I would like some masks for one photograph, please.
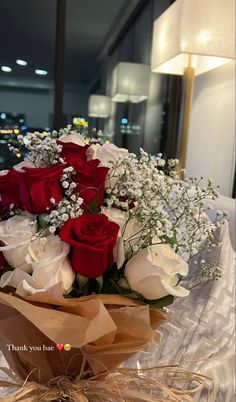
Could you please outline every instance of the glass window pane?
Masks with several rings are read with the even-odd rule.
[[[20,132],[51,129],[54,103],[54,66],[56,18],[56,0],[0,0],[0,36],[1,40],[0,63],[0,169],[7,169],[20,160],[9,154],[7,146],[8,141]]]

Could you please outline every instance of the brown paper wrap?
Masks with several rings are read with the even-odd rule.
[[[39,383],[44,383],[55,377],[64,376],[75,378],[82,372],[90,376],[113,370],[134,354],[144,349],[151,340],[158,340],[159,334],[154,330],[169,317],[163,311],[118,295],[96,295],[72,299],[66,299],[57,296],[56,290],[50,294],[44,293],[29,297],[25,300],[10,294],[0,292],[0,347],[11,369],[23,380],[31,373],[30,380]],[[30,346],[37,346],[43,349],[43,345],[47,346],[54,346],[54,351],[30,351]],[[70,351],[58,351],[55,344],[70,344],[72,348]],[[14,350],[8,345],[25,346],[29,350]]]

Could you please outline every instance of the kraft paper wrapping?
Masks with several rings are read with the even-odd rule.
[[[24,381],[30,372],[30,381],[41,383],[46,382],[54,377],[65,375],[75,378],[80,372],[88,370],[90,376],[113,370],[134,354],[144,349],[150,341],[160,339],[155,329],[168,318],[167,314],[160,310],[148,306],[119,295],[96,295],[72,299],[65,299],[57,294],[56,286],[49,292],[37,294],[24,299],[0,291],[0,347],[11,369]],[[55,344],[70,344],[72,348],[70,351],[58,351]],[[42,347],[54,346],[54,351],[41,350],[30,351],[30,346]],[[9,345],[24,346],[29,350],[11,350]]]

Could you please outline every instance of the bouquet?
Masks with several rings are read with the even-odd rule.
[[[186,373],[177,368],[157,368],[155,373],[164,372],[172,373],[171,386],[152,380],[144,374],[119,369],[115,371],[120,364],[136,353],[145,349],[150,341],[158,341],[159,335],[155,330],[169,318],[165,308],[177,297],[187,297],[190,290],[181,285],[181,280],[188,275],[189,261],[204,250],[218,246],[214,239],[214,231],[225,219],[225,213],[217,211],[214,223],[209,220],[206,213],[210,207],[207,200],[217,198],[218,192],[210,180],[205,188],[200,186],[200,181],[195,178],[180,180],[178,173],[178,162],[175,158],[165,162],[161,155],[151,156],[141,149],[138,156],[105,141],[102,146],[98,138],[90,138],[79,131],[73,131],[68,127],[57,132],[18,135],[17,143],[9,146],[10,150],[17,155],[24,155],[24,160],[9,171],[1,171],[0,178],[1,212],[0,232],[1,270],[0,287],[1,315],[1,349],[14,374],[14,386],[27,379],[30,383],[3,400],[17,401],[24,397],[31,401],[73,400],[77,401],[169,400],[178,401],[191,400],[191,394],[205,384],[205,379],[199,375]],[[218,279],[221,275],[220,268],[203,259],[196,283]],[[181,391],[173,386],[175,379],[198,383],[195,388]],[[144,382],[142,390],[137,392],[137,377],[140,383]]]

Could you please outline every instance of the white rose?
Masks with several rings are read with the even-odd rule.
[[[107,164],[111,161],[116,161],[124,156],[128,155],[128,150],[123,148],[119,148],[115,145],[110,143],[101,145],[97,143],[98,144],[93,144],[86,150],[87,160],[96,159],[100,160],[102,166],[107,166]]]
[[[141,228],[139,223],[135,218],[128,220],[128,213],[124,211],[121,211],[115,208],[110,208],[102,207],[101,212],[107,216],[110,221],[117,223],[120,227],[115,248],[114,249],[114,258],[117,264],[118,269],[121,268],[131,249],[136,243],[141,233]]]
[[[71,142],[77,145],[83,146],[87,145],[86,144],[84,137],[80,134],[75,132],[70,133],[72,134],[61,136],[59,139],[59,141],[66,143]]]
[[[189,290],[177,285],[177,280],[176,273],[186,277],[188,270],[188,264],[177,255],[169,245],[161,245],[151,246],[138,252],[127,264],[125,268],[124,274],[128,282],[131,289],[139,293],[149,300],[153,300],[161,298],[169,294],[180,297],[184,297],[189,294]]]
[[[0,176],[2,176],[6,175],[9,171],[10,170],[1,170],[0,172]]]
[[[116,162],[120,158],[124,157],[128,155],[128,150],[123,148],[118,148],[116,145],[112,144],[103,144],[102,146],[99,144],[93,144],[86,150],[87,160],[96,159],[100,160],[100,164],[99,166],[109,167],[109,162],[112,161]],[[105,188],[112,187],[115,185],[118,179],[119,175],[119,166],[116,170],[115,175],[112,168],[109,170],[105,184]]]
[[[75,276],[67,256],[70,248],[69,245],[61,241],[59,237],[51,234],[49,237],[38,238],[30,243],[26,257],[27,262],[32,266],[32,275],[29,274],[19,269],[9,272],[9,271],[3,274],[0,281],[0,287],[11,286],[16,288],[16,293],[21,296],[24,297],[40,292],[46,291],[55,285],[61,283],[61,290],[62,294],[70,290],[74,280]]]
[[[12,268],[17,268],[22,271],[31,272],[32,270],[31,265],[27,262],[25,258],[28,251],[28,246],[30,242],[32,237],[37,231],[37,227],[34,216],[29,215],[23,216],[14,216],[5,221],[0,222],[0,240],[2,243],[0,249],[3,253],[4,257]]]

